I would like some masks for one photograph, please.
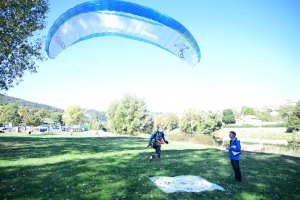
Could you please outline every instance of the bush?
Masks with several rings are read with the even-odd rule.
[[[167,139],[170,140],[176,141],[185,142],[189,141],[190,135],[186,133],[181,132],[177,132],[175,133],[174,133],[166,135]]]
[[[196,133],[197,134],[194,134],[192,138],[189,140],[194,143],[206,145],[213,146],[218,146],[216,142],[212,137],[212,136],[209,135]]]
[[[183,142],[190,142],[198,144],[208,145],[213,146],[218,146],[216,142],[212,137],[212,136],[200,133],[190,134],[189,134],[182,132],[178,132],[170,134],[169,134],[166,136],[168,140],[178,141]]]

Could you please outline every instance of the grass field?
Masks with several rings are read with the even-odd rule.
[[[296,133],[292,133],[278,132],[275,127],[274,129],[275,131],[272,131],[272,128],[266,129],[261,129],[257,128],[257,130],[253,129],[249,129],[245,128],[246,129],[239,128],[233,129],[235,128],[229,129],[231,128],[225,128],[227,129],[222,129],[214,133],[215,136],[217,136],[221,138],[225,137],[228,138],[229,131],[232,131],[230,130],[236,131],[238,137],[241,138],[252,138],[268,140],[282,140],[291,141],[300,142],[300,132]]]
[[[22,133],[0,133],[0,182],[0,199],[71,199],[112,199],[116,200],[127,199],[245,199],[272,199],[276,198],[287,199],[300,199],[300,158],[285,156],[277,154],[243,152],[240,163],[244,182],[238,183],[233,180],[233,172],[225,151],[210,147],[187,143],[170,141],[170,145],[163,145],[161,161],[154,160],[151,164],[147,162],[147,156],[153,154],[154,150],[147,147],[147,137],[130,137],[101,132],[99,137],[91,132],[75,133],[72,137],[67,133],[53,133],[47,134],[35,133],[30,135]],[[148,177],[157,176],[177,176],[180,175],[193,175],[200,176],[223,187],[227,191],[214,191],[198,193],[175,193],[167,194],[161,191]]]

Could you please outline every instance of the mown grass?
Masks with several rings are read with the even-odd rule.
[[[253,138],[265,140],[284,140],[292,142],[292,141],[296,142],[300,142],[300,132],[296,133],[287,133],[275,131],[272,131],[272,129],[268,129],[267,131],[264,129],[258,129],[254,131],[249,131],[245,128],[246,129],[231,129],[236,131],[238,137],[241,138]],[[212,134],[221,138],[225,137],[228,138],[229,130],[232,130],[230,129],[222,129]]]
[[[0,199],[93,199],[208,199],[271,199],[275,198],[290,199],[299,199],[300,189],[300,158],[264,153],[251,153],[246,152],[242,154],[241,166],[243,177],[243,183],[238,183],[233,180],[233,173],[226,152],[215,148],[188,143],[170,141],[169,145],[163,145],[161,161],[147,162],[147,156],[153,154],[154,150],[146,147],[147,139],[143,137],[132,137],[122,136],[101,132],[99,138],[95,136],[94,132],[87,132],[83,133],[76,133],[72,136],[66,133],[38,134],[27,135],[14,132],[12,136],[8,133],[0,134],[0,182]],[[175,193],[167,194],[161,191],[148,177],[157,176],[177,176],[180,175],[196,175],[204,178],[223,187],[227,191],[214,191],[198,193]]]

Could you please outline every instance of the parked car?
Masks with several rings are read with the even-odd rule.
[[[54,126],[51,128],[55,129],[59,129],[59,126]]]

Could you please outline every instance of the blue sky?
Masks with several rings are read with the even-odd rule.
[[[233,107],[247,106],[255,107],[273,104],[282,104],[289,99],[295,101],[300,100],[300,11],[300,0],[251,0],[245,1],[225,0],[130,0],[136,3],[152,8],[168,15],[180,22],[191,32],[197,41],[201,51],[201,61],[193,69],[175,56],[153,45],[117,37],[102,37],[83,42],[68,48],[55,59],[49,59],[45,62],[39,64],[38,73],[25,76],[24,81],[6,93],[7,95],[39,103],[46,104],[64,109],[71,105],[78,105],[84,108],[92,108],[102,110],[106,110],[110,102],[120,98],[128,92],[146,100],[148,110],[159,112],[181,112],[191,107],[206,110],[221,110]],[[50,0],[50,11],[48,15],[48,26],[41,34],[47,35],[48,31],[56,19],[68,9],[86,1],[83,0],[66,0],[62,1]]]

